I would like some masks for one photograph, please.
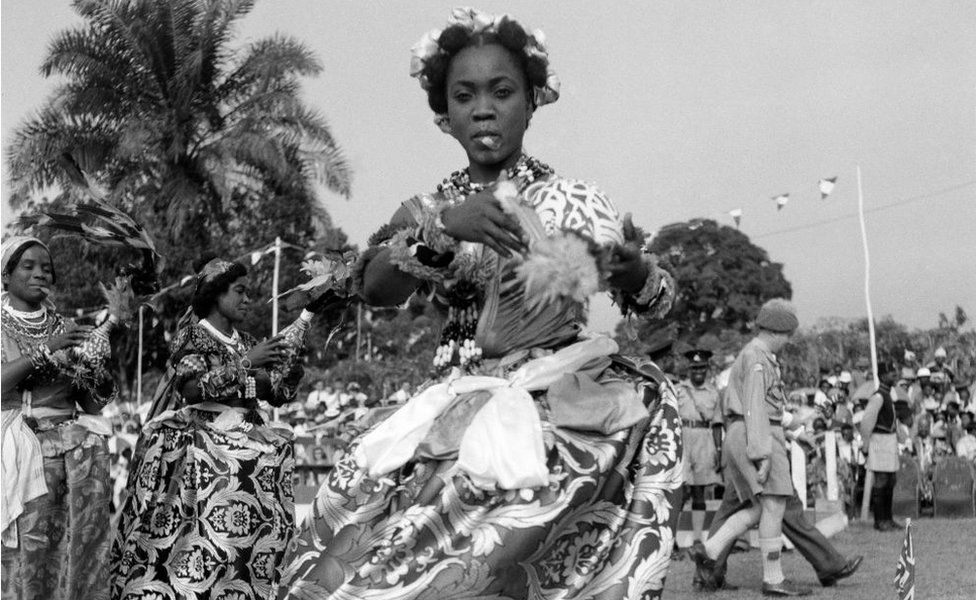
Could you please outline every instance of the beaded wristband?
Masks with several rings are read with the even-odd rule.
[[[442,282],[449,274],[448,266],[454,257],[453,253],[446,253],[442,254],[434,253],[431,249],[411,235],[409,231],[405,230],[396,234],[390,242],[390,262],[405,273],[421,279]]]
[[[450,203],[442,202],[430,207],[425,207],[421,216],[421,221],[416,230],[416,237],[436,254],[445,254],[449,252],[453,253],[459,246],[459,241],[445,233],[442,218],[442,214],[444,210],[451,207]]]
[[[642,261],[647,269],[648,275],[642,288],[635,295],[618,290],[614,295],[614,300],[620,307],[623,314],[634,313],[644,314],[653,318],[658,318],[668,313],[672,305],[675,287],[671,275],[666,271],[658,267],[655,257],[649,254],[643,254]]]
[[[44,379],[55,376],[59,369],[54,359],[53,354],[47,344],[40,344],[40,345],[27,348],[24,352],[24,356],[28,359],[31,364],[33,371],[32,375],[36,379]]]

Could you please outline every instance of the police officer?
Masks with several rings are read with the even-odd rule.
[[[795,584],[784,578],[780,558],[782,547],[782,521],[787,501],[794,494],[782,422],[782,417],[786,400],[776,353],[783,348],[799,324],[795,309],[789,301],[777,297],[762,305],[756,320],[758,334],[742,350],[733,365],[723,407],[726,435],[723,444],[725,485],[733,485],[739,498],[750,501],[750,508],[736,513],[705,541],[703,552],[695,552],[696,577],[713,589],[716,583],[716,560],[729,541],[738,537],[758,522],[763,571],[762,594],[772,596],[793,596],[808,595],[812,590]]]
[[[678,411],[682,421],[683,456],[682,460],[685,486],[685,498],[691,497],[693,538],[695,543],[702,541],[706,511],[705,497],[706,487],[721,482],[719,474],[720,460],[717,448],[721,447],[721,424],[719,412],[719,391],[708,379],[710,351],[702,349],[694,349],[684,353],[689,362],[688,377],[680,382],[677,387]]]
[[[871,500],[874,516],[874,528],[881,531],[900,530],[902,526],[895,522],[892,516],[892,501],[899,461],[896,412],[891,392],[891,388],[898,374],[897,367],[891,361],[881,361],[878,365],[880,385],[876,392],[870,397],[860,424],[862,437],[867,453],[866,469],[874,472],[874,481],[871,491]]]

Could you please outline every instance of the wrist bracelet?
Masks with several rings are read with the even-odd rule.
[[[442,217],[443,211],[451,206],[447,203],[440,203],[432,207],[425,208],[421,216],[421,221],[416,230],[415,237],[427,246],[437,254],[453,253],[459,244],[457,240],[446,233]]]
[[[253,399],[257,397],[256,390],[256,379],[252,376],[248,376],[246,379],[245,388],[245,392],[244,397],[247,399]]]

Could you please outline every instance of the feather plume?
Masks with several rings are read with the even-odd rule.
[[[120,269],[120,275],[131,277],[130,291],[146,296],[159,288],[157,278],[160,259],[154,241],[143,226],[132,219],[129,215],[106,202],[107,192],[104,188],[82,170],[71,154],[66,152],[61,155],[59,162],[68,180],[88,197],[88,201],[73,205],[71,214],[49,212],[38,218],[37,224],[78,236],[95,245],[128,248],[138,250],[141,256],[141,264],[129,264]]]
[[[107,302],[107,306],[109,313],[117,316],[123,324],[131,322],[133,316],[136,308],[135,295],[132,288],[131,281],[131,277],[125,276],[120,277],[116,277],[114,285],[106,287],[103,283],[99,282],[100,289]]]
[[[281,293],[276,297],[281,298],[297,292],[303,292],[313,299],[317,298],[328,291],[343,292],[347,290],[352,270],[351,264],[355,259],[355,253],[347,252],[337,258],[316,258],[305,260],[301,267],[302,272],[309,276],[309,280]]]

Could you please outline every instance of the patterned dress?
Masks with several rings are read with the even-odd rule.
[[[202,325],[192,325],[182,330],[174,341],[172,389],[178,405],[148,422],[140,437],[130,471],[128,494],[122,506],[119,530],[112,548],[112,598],[127,599],[247,600],[273,597],[280,560],[294,529],[292,477],[294,466],[292,433],[265,425],[256,405],[243,400],[246,375],[240,361],[257,342],[247,333],[222,342]],[[271,373],[272,381],[278,381],[270,402],[276,406],[294,400],[303,369],[297,365],[285,373]],[[185,406],[178,392],[189,379],[198,379],[204,401]]]
[[[93,415],[79,414],[78,402],[98,407],[115,398],[116,389],[104,365],[104,356],[94,362],[83,362],[74,355],[64,354],[76,360],[72,368],[76,374],[83,374],[87,384],[80,386],[64,372],[33,376],[2,396],[4,453],[12,452],[17,462],[27,454],[25,441],[39,444],[40,458],[32,498],[16,508],[17,514],[5,515],[2,557],[2,599],[73,600],[79,598],[98,600],[108,599],[108,556],[110,535],[105,525],[109,522],[111,489],[109,476],[110,460],[107,444],[112,429],[106,420]],[[2,363],[12,361],[24,355],[27,350],[65,331],[69,321],[49,309],[40,322],[25,326],[4,306],[2,327]],[[4,456],[4,494],[10,490],[9,454]],[[5,512],[10,509],[5,499]]]
[[[681,483],[680,425],[673,387],[653,364],[608,354],[581,368],[564,370],[550,387],[532,392],[529,402],[541,426],[544,485],[514,489],[485,485],[459,466],[467,436],[496,399],[487,391],[460,392],[433,421],[411,458],[395,470],[373,477],[361,461],[361,448],[403,411],[424,411],[423,402],[448,380],[433,380],[383,422],[355,441],[318,492],[310,514],[288,551],[278,598],[466,599],[659,598],[669,564],[679,506],[675,504]],[[586,306],[568,301],[529,306],[514,265],[485,250],[483,257],[497,264],[478,315],[477,336],[485,358],[470,374],[505,378],[578,344]],[[555,177],[531,185],[524,194],[548,230],[569,229],[593,237],[594,229],[607,226],[619,232],[619,218],[611,202],[591,185]],[[496,429],[500,436],[488,436],[489,453],[524,442]],[[414,215],[438,197],[420,196],[405,204]]]

